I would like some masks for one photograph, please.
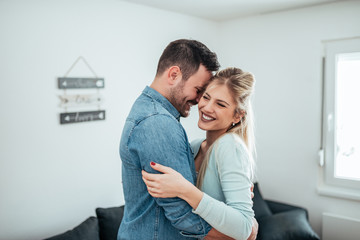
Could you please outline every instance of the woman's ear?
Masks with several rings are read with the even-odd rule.
[[[234,120],[233,118],[233,123],[237,124],[238,123],[239,123],[241,119],[241,115],[239,113],[235,113]]]
[[[178,81],[182,79],[182,74],[180,68],[181,67],[176,66],[172,66],[168,69],[167,78],[169,85],[176,85]]]
[[[241,112],[240,110],[240,114],[238,111],[236,111],[234,116],[233,123],[237,124],[238,123],[239,123],[245,114],[246,113],[242,110]]]

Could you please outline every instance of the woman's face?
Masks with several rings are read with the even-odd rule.
[[[200,129],[208,131],[219,131],[219,133],[225,133],[232,124],[240,121],[240,118],[235,114],[236,104],[233,98],[231,93],[226,85],[218,85],[214,82],[209,84],[201,98],[198,104],[199,114],[199,118],[198,125]]]

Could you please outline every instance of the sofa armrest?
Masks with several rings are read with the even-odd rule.
[[[268,205],[272,213],[275,214],[288,211],[295,210],[301,210],[305,212],[307,220],[308,218],[308,212],[305,208],[297,206],[291,205],[285,203],[277,202],[278,201],[265,200],[265,201]]]

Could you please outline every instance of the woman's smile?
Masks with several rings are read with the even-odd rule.
[[[211,121],[216,119],[214,118],[209,116],[203,113],[202,114],[202,120],[205,121]]]

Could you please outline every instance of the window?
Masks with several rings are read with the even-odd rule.
[[[346,179],[360,181],[360,105],[360,52],[356,52],[354,53],[348,53],[338,54],[336,65],[337,72],[336,77],[336,89],[337,91],[335,100],[336,104],[335,108],[336,130],[335,138],[336,150],[334,170],[334,174],[336,178]]]
[[[360,106],[360,38],[353,38],[351,39],[325,42],[325,54],[323,110],[323,119],[322,148],[324,148],[324,161],[319,161],[322,166],[324,175],[324,184],[328,186],[332,186],[339,189],[354,189],[360,200]]]

